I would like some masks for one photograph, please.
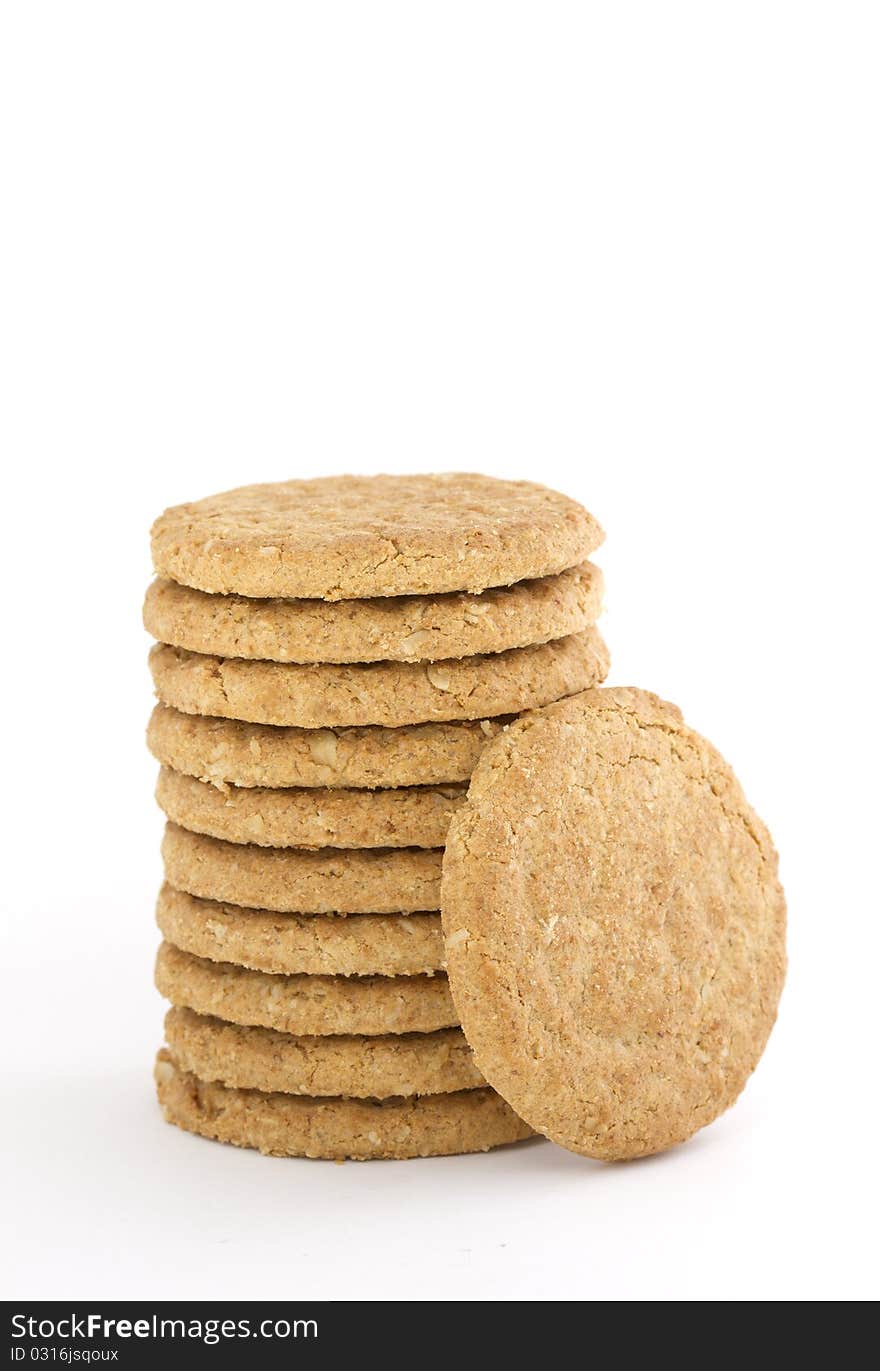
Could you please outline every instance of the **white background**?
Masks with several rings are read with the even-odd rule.
[[[2,1094],[9,1297],[211,1297],[809,1299],[876,1296],[878,838],[876,505],[878,332],[878,12],[872,3],[359,3],[11,3],[0,30],[3,509],[2,691],[5,1079]],[[479,1157],[360,1165],[270,1160],[197,1140],[161,1123],[149,1076],[164,1009],[151,984],[160,825],[142,733],[151,703],[139,604],[149,577],[148,524],[165,505],[244,482],[347,471],[465,469],[544,480],[583,500],[604,524],[612,682],[644,685],[674,699],[731,760],[779,845],[790,906],[790,972],[779,1023],[760,1068],[734,1111],[673,1155],[615,1169],[536,1143]]]

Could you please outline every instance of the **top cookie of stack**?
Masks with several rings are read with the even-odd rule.
[[[159,701],[147,737],[162,765],[157,798],[170,820],[159,919],[169,945],[160,958],[160,986],[181,1012],[215,1015],[197,1028],[172,1020],[158,1082],[167,1116],[189,1128],[268,1150],[313,1155],[394,1155],[471,1149],[523,1135],[523,1127],[468,1064],[406,1082],[392,1071],[380,1089],[366,1064],[363,1035],[417,1032],[420,1062],[442,1049],[437,1032],[460,1034],[443,973],[445,961],[438,916],[440,863],[445,834],[483,745],[518,713],[568,696],[605,679],[609,656],[594,623],[601,608],[602,574],[586,560],[604,536],[594,518],[577,503],[537,484],[454,475],[341,477],[247,487],[166,511],[151,530],[156,580],[147,592],[143,621],[156,640],[150,664]],[[365,1135],[361,1115],[349,1117],[350,1097],[337,1102],[331,1128],[315,1102],[301,1102],[294,1122],[264,1095],[240,1106],[235,1091],[279,1088],[249,1071],[239,1041],[230,1057],[223,1019],[277,1036],[265,1051],[303,1053],[306,1039],[289,1033],[349,1035],[364,1095],[424,1095],[432,1107],[406,1123],[406,1146],[386,1110]],[[320,1003],[346,1003],[302,1028],[294,1011],[305,982],[315,975],[359,978],[357,1012],[350,992],[322,987]],[[402,1024],[380,1006],[378,981],[393,976],[414,1007]],[[200,1104],[206,1080],[225,1095],[221,1116],[245,1121],[223,1135]],[[252,975],[248,999],[230,997],[230,964]],[[360,1088],[334,1066],[341,1098]],[[438,1092],[450,1093],[437,1131]]]

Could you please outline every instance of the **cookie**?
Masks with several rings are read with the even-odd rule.
[[[298,788],[279,789],[219,787],[165,767],[160,770],[155,799],[170,820],[189,830],[235,843],[272,847],[359,848],[382,847],[442,847],[453,811],[464,801],[465,787],[414,787],[378,790]]]
[[[287,728],[182,713],[159,703],[154,709],[147,730],[147,743],[156,760],[176,770],[220,786],[257,787],[383,788],[447,784],[467,781],[487,740],[497,734],[509,721],[508,717],[436,724],[430,723],[399,728],[371,727],[332,730]]]
[[[424,664],[382,662],[365,665],[300,665],[217,657],[157,644],[150,651],[150,666],[158,699],[184,712],[245,720],[249,722],[316,729],[373,725],[397,727],[412,724],[492,717],[542,705],[602,681],[608,670],[608,651],[597,629],[591,628],[581,633],[536,646],[513,649],[507,652]]]
[[[254,596],[335,600],[459,591],[479,592],[489,587],[555,574],[583,562],[604,538],[597,521],[575,501],[539,485],[462,473],[436,475],[354,477],[346,476],[248,486],[168,509],[155,521],[151,533],[153,563],[159,575],[206,592]]]
[[[225,842],[188,831],[170,822],[166,827],[162,850],[167,881],[175,888],[203,898],[279,912],[302,913],[406,913],[439,909],[442,849],[382,849],[340,850],[271,849]]]
[[[179,1068],[165,1049],[158,1054],[155,1070],[158,1098],[166,1120],[187,1131],[271,1155],[333,1159],[400,1159],[482,1151],[529,1137],[532,1132],[495,1093],[488,1088],[378,1101],[313,1097],[235,1089],[203,1081]]]
[[[169,706],[156,704],[149,722],[146,742],[156,760],[177,771],[222,786],[278,788],[368,789],[453,784],[467,781],[486,741],[502,730],[512,717],[391,728],[371,727],[332,730],[288,728],[183,713]]]
[[[156,919],[166,941],[198,957],[241,965],[256,970],[282,974],[411,976],[445,969],[445,955],[439,913],[382,916],[375,914],[339,916],[277,914],[199,899],[165,885],[161,889],[157,905]]]
[[[157,957],[155,979],[158,991],[175,1005],[244,1025],[260,1026],[298,1035],[424,1033],[459,1025],[445,975],[344,977],[340,976],[273,975],[228,964],[200,959],[167,944],[161,944]]]
[[[588,562],[557,575],[486,591],[478,596],[459,593],[428,597],[413,596],[340,601],[259,599],[206,593],[168,580],[157,580],[147,590],[143,615],[145,628],[159,641],[199,653],[289,663],[367,663],[379,661],[434,661],[503,651],[577,633],[595,622],[601,610],[603,584],[600,570]]]
[[[227,1086],[300,1095],[376,1098],[447,1093],[486,1085],[473,1063],[472,1053],[460,1029],[368,1037],[352,1035],[320,1036],[297,1036],[266,1028],[236,1025],[174,1006],[165,1019],[165,1039],[178,1066],[205,1081],[218,1081]]]
[[[640,690],[592,690],[521,718],[484,751],[471,783],[468,801],[451,825],[444,867],[442,902],[449,977],[464,1031],[483,1075],[531,1126],[573,1151],[606,1160],[656,1153],[687,1138],[732,1104],[756,1065],[772,1028],[785,975],[785,904],[770,836],[717,751],[684,723],[677,709]]]

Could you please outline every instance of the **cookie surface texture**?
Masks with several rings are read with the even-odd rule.
[[[479,590],[554,574],[583,562],[603,539],[598,522],[578,503],[540,485],[462,473],[434,475],[318,478],[244,487],[166,510],[153,524],[151,539],[154,566],[160,576],[207,592],[262,597],[339,599]]]
[[[441,898],[449,977],[462,1026],[484,1076],[532,1127],[573,1151],[606,1160],[654,1154],[687,1138],[733,1103],[757,1063],[774,1022],[785,971],[785,905],[772,841],[718,751],[686,725],[677,709],[638,689],[593,690],[525,716],[485,750],[473,777],[467,804],[450,826]]]

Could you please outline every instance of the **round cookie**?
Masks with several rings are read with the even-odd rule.
[[[318,478],[248,486],[168,509],[153,524],[151,539],[154,566],[159,575],[203,591],[259,597],[343,599],[481,590],[560,572],[585,560],[604,538],[596,519],[575,501],[537,484],[499,480],[476,474],[450,473],[434,475]]]
[[[531,1136],[531,1131],[494,1091],[487,1088],[382,1101],[313,1097],[235,1089],[203,1081],[179,1069],[165,1049],[158,1054],[155,1070],[158,1097],[166,1120],[190,1132],[271,1155],[334,1159],[408,1158],[484,1151]]]
[[[158,951],[155,975],[156,988],[173,1004],[239,1024],[259,1026],[297,1035],[423,1033],[459,1026],[446,975],[344,977],[340,976],[273,975],[229,964],[202,960],[163,942]]]
[[[143,616],[146,630],[161,642],[203,654],[291,663],[366,663],[378,661],[430,661],[499,652],[580,632],[596,621],[601,610],[603,585],[601,570],[588,562],[557,575],[486,591],[478,596],[459,593],[428,597],[413,596],[341,601],[258,599],[205,593],[169,580],[155,580],[146,593]]]
[[[194,956],[277,974],[413,976],[446,968],[440,916],[436,913],[382,915],[374,914],[339,916],[278,914],[198,899],[165,884],[159,894],[156,913],[157,923],[166,941]]]
[[[453,812],[464,802],[465,787],[414,787],[376,790],[350,789],[286,788],[282,789],[223,787],[162,767],[157,783],[156,800],[168,818],[183,828],[227,841],[271,847],[358,848],[383,847],[442,847]]]
[[[321,849],[317,850],[275,849],[225,842],[167,823],[162,848],[166,879],[174,888],[207,899],[271,911],[308,914],[351,913],[406,913],[439,909],[442,849]]]
[[[237,719],[256,723],[317,729],[374,725],[397,727],[411,724],[491,717],[536,707],[602,682],[609,667],[608,651],[599,631],[592,627],[577,635],[502,653],[423,664],[382,662],[364,665],[307,665],[243,660],[205,655],[157,643],[151,650],[149,660],[157,696],[163,702],[185,713]]]
[[[149,749],[157,760],[175,770],[221,786],[260,787],[382,788],[448,784],[467,781],[486,742],[510,722],[508,717],[385,728],[379,726],[331,730],[272,726],[184,713],[159,703],[153,710],[146,735]]]
[[[735,776],[712,746],[686,726],[677,709],[640,690],[592,690],[522,718],[485,750],[471,783],[468,802],[451,825],[444,867],[443,918],[450,981],[464,1031],[486,1080],[537,1130],[572,1150],[606,1160],[652,1154],[687,1138],[733,1103],[757,1063],[772,1027],[784,978],[785,904],[770,836],[746,802]]]
[[[165,1017],[165,1038],[178,1067],[191,1072],[204,1081],[218,1081],[227,1086],[301,1095],[376,1098],[447,1093],[486,1085],[473,1062],[472,1053],[460,1029],[370,1037],[350,1035],[322,1036],[297,1036],[265,1028],[236,1025],[174,1006]]]

